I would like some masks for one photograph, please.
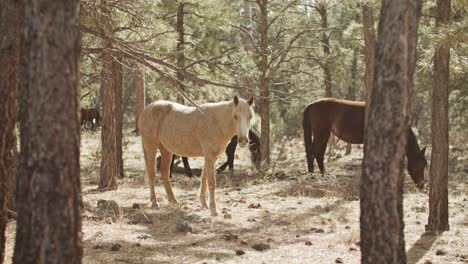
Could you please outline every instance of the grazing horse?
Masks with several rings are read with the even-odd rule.
[[[94,131],[95,127],[99,126],[100,120],[100,114],[97,108],[92,108],[84,109],[86,108],[81,108],[81,126],[87,127],[90,122],[91,126],[92,131],[93,129]]]
[[[303,127],[306,152],[306,158],[309,172],[313,174],[314,166],[314,159],[316,159],[321,172],[323,175],[325,170],[323,161],[327,143],[331,133],[347,143],[356,144],[362,144],[364,135],[365,106],[365,102],[359,102],[330,98],[325,98],[314,102],[308,105],[303,112]],[[417,140],[411,128],[408,128],[406,154],[408,162],[407,165],[408,172],[418,188],[424,188],[424,170],[427,165],[427,161],[425,157],[425,147],[420,150]]]
[[[249,133],[249,148],[251,155],[251,159],[252,163],[258,166],[260,162],[260,138],[258,134],[250,128]],[[237,136],[234,136],[229,143],[226,148],[225,152],[227,156],[227,161],[220,166],[217,170],[218,173],[224,171],[229,165],[229,170],[233,172],[234,164],[234,158],[236,149],[238,143]],[[185,173],[189,177],[193,176],[187,157],[182,157]],[[171,163],[170,176],[172,177],[173,166],[176,155],[174,155]]]
[[[191,107],[168,101],[157,101],[147,106],[141,114],[138,124],[144,152],[146,170],[149,180],[150,196],[153,207],[159,207],[154,189],[155,181],[155,162],[157,149],[161,154],[161,176],[166,192],[169,203],[177,204],[169,179],[170,165],[174,154],[186,157],[194,157],[203,156],[205,160],[203,172],[201,177],[200,196],[201,208],[207,208],[206,197],[207,182],[209,187],[210,197],[210,211],[212,216],[216,216],[215,191],[216,182],[214,165],[219,156],[223,153],[226,145],[233,136],[237,134],[239,144],[244,147],[248,142],[248,132],[251,126],[251,121],[254,116],[253,106],[253,96],[248,100],[244,100],[236,95],[233,100],[215,103],[206,103],[197,108]]]

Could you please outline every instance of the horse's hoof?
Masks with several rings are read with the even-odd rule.
[[[152,202],[151,207],[154,208],[159,209],[160,207],[158,203],[159,202]]]
[[[211,210],[211,216],[214,217],[218,216],[218,212],[216,210],[215,208],[215,210]]]

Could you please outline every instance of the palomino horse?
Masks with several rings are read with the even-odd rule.
[[[91,130],[93,130],[96,128],[95,127],[99,126],[100,119],[100,115],[98,109],[96,108],[92,108],[84,109],[86,108],[81,108],[81,126],[85,126],[83,127],[87,128],[88,124],[91,124]]]
[[[251,160],[254,165],[258,167],[260,163],[260,138],[258,134],[250,128],[249,133],[249,150],[251,154]],[[227,161],[220,166],[217,170],[217,172],[221,172],[225,170],[229,165],[229,170],[233,172],[234,164],[234,160],[236,148],[238,143],[237,136],[234,136],[229,143],[226,148],[225,152],[227,156]],[[185,173],[189,178],[193,176],[187,157],[182,157],[183,164]],[[176,156],[174,155],[172,160],[170,172],[171,178],[172,176],[173,166]]]
[[[202,208],[207,208],[206,197],[207,182],[210,194],[210,210],[212,216],[216,216],[215,191],[216,182],[214,165],[219,156],[223,153],[226,145],[233,136],[237,134],[241,147],[248,144],[248,132],[251,126],[251,121],[254,116],[253,105],[253,96],[247,101],[236,96],[233,100],[224,102],[203,104],[199,108],[186,106],[177,103],[166,101],[157,101],[147,106],[141,114],[139,121],[139,130],[141,135],[145,159],[146,170],[148,175],[150,188],[150,196],[153,207],[159,207],[154,189],[155,181],[155,162],[157,149],[161,154],[161,176],[166,192],[169,203],[177,204],[169,179],[169,172],[173,154],[186,157],[204,156],[205,160],[200,189],[200,202]]]
[[[313,173],[314,159],[316,159],[322,175],[325,170],[323,161],[327,143],[331,133],[347,143],[356,144],[362,144],[364,135],[365,106],[365,102],[359,102],[330,98],[325,98],[314,102],[307,106],[303,113],[303,125],[307,164],[309,173]],[[408,172],[418,188],[424,188],[424,170],[427,165],[427,161],[425,157],[425,147],[420,150],[417,140],[411,128],[408,128],[407,142],[406,151]]]

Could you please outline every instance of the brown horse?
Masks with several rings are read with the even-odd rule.
[[[362,144],[364,135],[365,106],[365,102],[359,102],[330,98],[325,98],[314,102],[308,105],[303,112],[303,127],[306,152],[306,158],[309,172],[313,174],[314,159],[316,159],[321,173],[324,174],[325,170],[324,165],[324,156],[328,140],[331,132],[340,139],[348,143],[355,144]],[[419,189],[424,187],[424,170],[427,164],[425,153],[426,148],[420,149],[416,138],[411,128],[408,128],[406,155],[408,161],[407,168],[411,177]]]
[[[100,118],[100,114],[97,108],[91,108],[85,109],[87,108],[81,108],[81,126],[85,126],[83,127],[87,128],[89,123],[90,125],[91,123],[91,130],[94,130],[98,125],[99,127]]]

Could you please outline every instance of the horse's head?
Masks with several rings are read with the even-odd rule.
[[[240,98],[236,95],[233,100],[234,104],[232,113],[232,117],[235,123],[236,130],[236,134],[238,138],[239,145],[243,147],[247,145],[248,141],[248,133],[252,122],[254,117],[253,104],[253,97],[251,97],[247,100]]]
[[[419,189],[423,189],[425,184],[424,173],[425,168],[427,165],[427,161],[425,157],[425,153],[426,147],[424,147],[418,154],[417,156],[412,158],[410,162],[410,160],[408,160],[407,168],[410,175],[412,179],[416,185]]]

